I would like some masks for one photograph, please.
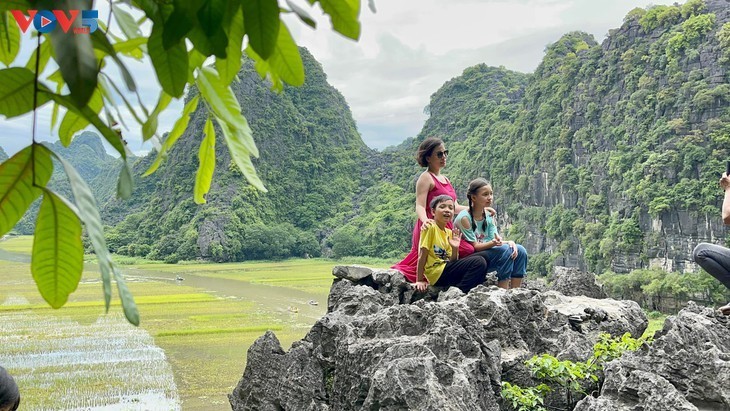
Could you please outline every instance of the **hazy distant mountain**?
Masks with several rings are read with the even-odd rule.
[[[87,131],[74,137],[69,147],[65,147],[58,141],[54,143],[43,143],[53,151],[57,153],[72,164],[89,185],[99,204],[104,204],[116,195],[116,181],[121,165],[119,160],[106,153],[100,138],[96,133]],[[55,191],[73,200],[68,180],[62,166],[54,160],[54,169],[49,185]],[[15,231],[24,234],[32,234],[39,205],[37,200],[15,227]]]

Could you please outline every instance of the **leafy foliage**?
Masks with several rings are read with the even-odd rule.
[[[652,270],[633,270],[627,274],[619,274],[608,271],[598,277],[612,297],[624,299],[631,299],[637,302],[644,308],[657,311],[668,312],[676,311],[685,303],[690,300],[712,305],[723,303],[730,299],[730,292],[712,276],[703,271],[697,274],[690,275],[676,272],[670,273],[662,270],[654,269]]]
[[[548,411],[543,405],[544,403],[544,395],[550,390],[548,386],[544,384],[541,384],[535,387],[522,388],[507,382],[502,382],[502,388],[501,395],[511,406],[514,411]]]
[[[549,354],[536,355],[529,359],[525,363],[533,377],[544,382],[535,387],[524,388],[503,381],[501,394],[504,399],[508,401],[514,410],[542,411],[546,409],[544,405],[544,394],[560,389],[565,393],[568,406],[571,410],[577,401],[577,397],[588,395],[589,387],[600,382],[604,364],[621,356],[625,351],[635,351],[652,342],[652,338],[632,338],[629,332],[619,337],[613,338],[610,334],[602,333],[594,346],[594,354],[585,361],[576,362],[568,360],[561,361]]]
[[[303,83],[304,68],[297,48],[280,16],[287,9],[280,9],[276,0],[241,1],[237,0],[212,0],[162,3],[140,0],[110,6],[121,31],[121,38],[107,29],[109,22],[98,21],[89,34],[70,35],[60,30],[38,34],[35,53],[26,64],[15,65],[21,40],[17,26],[10,23],[10,8],[22,10],[50,9],[63,11],[90,9],[93,3],[86,0],[17,0],[0,7],[0,60],[7,68],[0,70],[0,113],[8,118],[25,114],[51,102],[53,106],[53,129],[61,109],[66,110],[57,132],[64,146],[69,146],[74,134],[90,124],[95,127],[124,160],[117,185],[117,196],[128,199],[132,192],[132,174],[128,150],[116,123],[125,123],[117,107],[118,97],[122,100],[140,127],[145,140],[152,139],[156,146],[162,146],[157,133],[157,118],[172,99],[182,97],[187,85],[195,85],[221,128],[235,164],[243,175],[260,190],[265,189],[249,157],[259,155],[250,130],[230,87],[240,64],[242,40],[247,36],[250,53],[259,56],[262,64],[259,74],[297,85]],[[35,157],[46,156],[50,165],[50,153],[46,147],[36,144],[33,134],[33,143],[16,158],[3,164],[3,170],[9,173],[0,186],[0,205],[14,210],[3,221],[0,234],[7,232],[37,197],[50,178],[50,167],[37,175]],[[87,185],[72,165],[58,157],[69,179],[79,217],[85,224],[101,266],[107,310],[111,296],[111,276],[115,278],[125,313],[130,322],[137,324],[139,320],[136,308],[122,277],[109,259],[96,203]],[[107,73],[109,61],[119,67],[126,87],[131,93],[138,93],[135,80],[119,56],[123,55],[138,59],[145,55],[149,55],[162,91],[155,108],[150,114],[137,94],[143,116],[129,102]],[[359,0],[338,1],[312,0],[309,4],[320,3],[324,12],[330,15],[334,29],[353,39],[359,38]],[[57,232],[59,221],[71,221],[69,212],[74,204],[61,196],[47,194],[40,209],[38,228]],[[201,202],[209,187],[216,151],[212,149],[215,136],[213,127],[209,127],[201,161],[201,175],[196,184],[196,200]],[[45,263],[34,260],[45,255],[43,247],[49,247],[52,267],[59,268],[70,255],[80,259],[81,254],[74,252],[63,258],[52,240],[39,243],[32,264],[45,274]],[[53,306],[62,305],[73,287],[53,288],[57,284],[38,280],[50,275],[35,276],[42,293]],[[192,103],[183,114],[166,146],[168,151],[188,124],[187,117],[194,108]],[[44,75],[46,64],[52,56],[59,69],[48,75]],[[217,68],[202,66],[207,57],[215,57]],[[151,31],[148,36],[138,28],[145,22],[151,23]],[[140,21],[136,21],[128,10],[137,10],[145,15]],[[81,19],[74,19],[70,29],[81,29]],[[56,82],[55,92],[45,84],[49,81]]]

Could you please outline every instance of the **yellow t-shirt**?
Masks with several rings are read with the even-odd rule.
[[[436,224],[432,224],[426,231],[421,233],[419,244],[419,252],[423,252],[422,248],[428,249],[428,255],[425,266],[424,274],[430,285],[434,285],[440,277],[446,264],[450,259],[452,248],[448,240],[453,232],[449,229],[441,230]]]

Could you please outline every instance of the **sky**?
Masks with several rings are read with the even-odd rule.
[[[328,16],[322,15],[317,5],[312,9],[305,0],[292,0],[307,9],[318,23],[315,31],[292,16],[286,16],[285,21],[300,46],[306,47],[322,65],[330,83],[345,96],[364,141],[371,148],[380,149],[397,144],[418,134],[427,117],[424,112],[431,95],[447,81],[459,75],[468,67],[481,63],[526,73],[533,72],[544,56],[545,47],[559,39],[563,34],[577,30],[588,32],[600,43],[605,39],[609,30],[620,27],[626,14],[635,7],[675,3],[668,0],[375,0],[376,13],[371,11],[364,0],[360,16],[362,30],[359,42],[347,39],[332,31]],[[11,155],[30,143],[32,118],[28,115],[12,119],[0,118],[0,146]],[[127,65],[137,80],[143,101],[151,111],[159,93],[153,69],[148,61],[139,62],[128,60]],[[130,128],[123,135],[134,153],[143,154],[151,148],[150,143],[142,144],[140,128],[133,122],[126,122]],[[51,109],[45,108],[38,112],[38,136],[40,140],[57,141],[57,134],[50,131]],[[169,131],[182,109],[182,102],[174,101],[160,117],[159,134]],[[30,52],[28,34],[24,38],[24,47],[13,65],[24,65]],[[106,1],[98,4],[100,18],[107,15]],[[112,78],[121,79],[116,67],[107,70]]]

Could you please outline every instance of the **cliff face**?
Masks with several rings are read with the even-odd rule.
[[[610,34],[600,47],[577,52],[577,62],[570,63],[569,53],[559,59],[560,66],[541,65],[535,76],[544,80],[555,78],[557,70],[572,69],[572,78],[562,77],[559,84],[566,87],[559,120],[544,130],[547,134],[560,132],[560,138],[564,143],[551,150],[550,139],[528,132],[546,154],[535,159],[541,172],[533,175],[528,196],[532,204],[547,208],[550,217],[562,218],[553,212],[554,208],[575,209],[586,218],[582,233],[580,225],[569,232],[539,225],[526,230],[533,251],[563,251],[557,263],[596,269],[606,267],[622,273],[638,267],[656,266],[671,270],[694,270],[690,252],[699,241],[721,242],[726,234],[719,217],[720,196],[716,181],[729,154],[724,140],[728,129],[730,93],[727,75],[727,44],[722,41],[730,16],[725,0],[690,2],[680,7],[658,8],[630,13],[621,27]],[[535,97],[534,103],[525,101],[526,109],[539,112],[551,101],[529,87],[526,95]],[[599,239],[585,233],[592,220],[608,226]],[[587,184],[591,179],[595,189],[580,190],[583,176]],[[567,234],[572,244],[563,244],[564,238],[552,234]],[[578,171],[577,180],[569,173],[574,169]]]
[[[127,254],[137,254],[170,261],[200,258],[222,261],[275,258],[319,254],[320,244],[328,226],[325,222],[352,208],[354,194],[360,184],[360,165],[369,151],[360,138],[348,107],[341,94],[328,83],[320,65],[306,50],[301,49],[307,79],[302,87],[287,87],[279,94],[272,92],[268,83],[259,78],[252,61],[246,60],[232,88],[252,129],[261,157],[252,161],[269,192],[265,194],[251,187],[233,163],[217,125],[215,174],[206,205],[194,205],[192,194],[198,162],[197,154],[208,112],[202,103],[192,115],[189,126],[158,171],[150,178],[137,178],[139,185],[131,202],[107,204],[106,212],[125,217],[110,232],[110,249]],[[134,166],[138,177],[148,168],[156,154],[152,153]],[[194,95],[198,90],[192,89],[189,94]]]

